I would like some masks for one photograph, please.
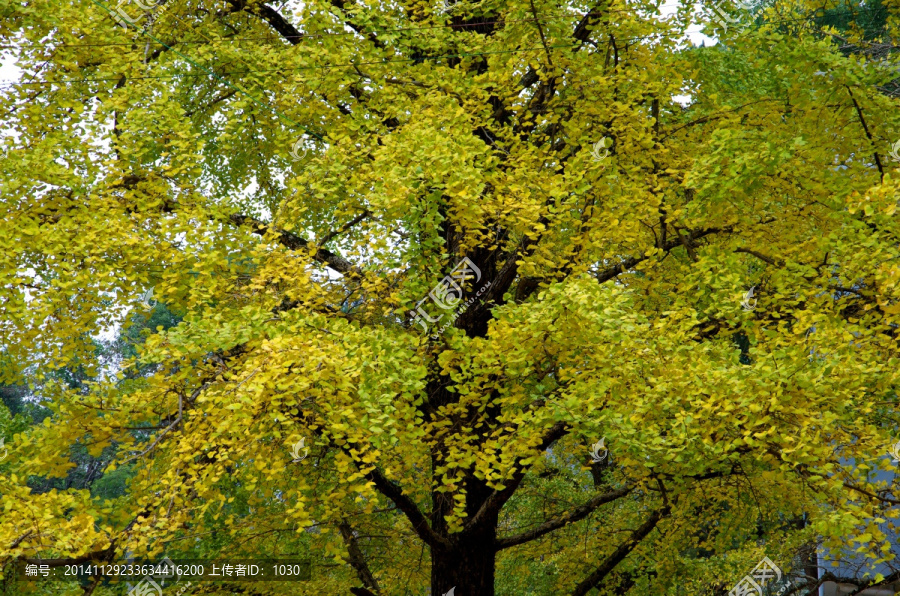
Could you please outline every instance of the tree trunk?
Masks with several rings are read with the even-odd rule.
[[[452,547],[439,547],[431,549],[431,596],[443,596],[455,588],[452,596],[494,596],[496,550],[494,544],[497,529],[490,527],[454,543]]]

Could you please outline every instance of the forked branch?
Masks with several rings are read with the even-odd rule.
[[[517,461],[517,470],[505,488],[501,490],[494,490],[488,497],[476,513],[466,524],[466,530],[471,530],[479,525],[484,519],[496,515],[517,489],[524,478],[528,468]],[[568,432],[566,423],[558,422],[548,430],[537,447],[537,452],[543,452]]]
[[[374,483],[376,489],[395,504],[399,510],[403,512],[412,525],[418,536],[427,544],[433,547],[438,545],[449,546],[451,542],[434,532],[427,520],[413,500],[403,493],[401,487],[384,476],[378,469],[374,469],[365,474],[365,478]]]

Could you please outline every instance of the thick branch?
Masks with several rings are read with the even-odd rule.
[[[696,120],[685,123],[675,127],[668,131],[660,137],[660,141],[665,139],[680,130],[689,127],[714,121],[725,117],[725,115],[736,112],[741,109],[747,106],[753,105],[757,103],[770,102],[774,100],[768,99],[757,100],[759,101],[748,102],[728,110],[724,110],[718,113],[701,117]]]
[[[355,534],[346,520],[343,520],[339,525],[339,529],[347,547],[349,556],[349,562],[356,572],[359,579],[367,589],[367,593],[380,593],[380,588],[377,581],[368,566]]]
[[[606,269],[594,275],[600,283],[607,282],[649,258],[646,256],[628,257],[620,263],[612,267]],[[729,226],[724,228],[709,228],[690,231],[686,236],[689,242],[717,233],[729,233],[733,231],[733,227]],[[682,245],[682,238],[668,241],[663,245],[662,250],[666,252],[670,251],[675,248]]]
[[[575,28],[573,32],[573,37],[577,40],[583,43],[587,41],[592,31],[593,26],[598,22],[601,15],[601,3],[597,3],[584,15]]]
[[[682,233],[681,229],[676,226],[673,226],[683,247],[684,247],[690,258],[693,262],[697,262],[698,258],[693,248],[693,244],[691,240],[686,238]]]
[[[585,518],[592,512],[602,505],[616,500],[629,494],[634,488],[631,483],[621,488],[598,495],[565,515],[548,521],[524,533],[512,537],[497,539],[497,551],[529,542],[558,529],[568,524]]]
[[[784,261],[782,260],[770,257],[751,249],[742,248],[738,248],[734,252],[749,254],[771,265],[780,267],[784,265]]]
[[[246,0],[228,0],[231,12],[245,11],[257,14],[286,40],[293,45],[299,44],[306,36],[302,33],[276,10],[265,4],[256,5]],[[368,33],[353,22],[345,19],[343,23],[361,35],[365,35],[377,48],[384,48],[383,43],[372,33]],[[344,0],[332,0],[331,5],[342,13],[342,15],[346,15]]]
[[[258,8],[251,6],[251,3],[244,0],[229,0],[230,8],[232,12],[238,12],[246,10],[249,12],[255,12],[283,37],[286,40],[293,45],[299,44],[302,40],[304,36],[289,22],[277,11],[265,4],[258,5]]]
[[[411,523],[418,536],[427,544],[433,547],[438,545],[449,546],[450,542],[445,538],[435,533],[418,507],[409,497],[404,494],[399,486],[385,476],[376,468],[365,474],[365,478],[374,484],[377,490],[394,503],[399,510],[403,512]]]
[[[207,110],[216,105],[234,96],[238,92],[236,89],[232,89],[220,95],[216,98],[206,104],[185,112],[184,116],[188,118],[192,117],[195,113]]]
[[[695,481],[699,481],[722,478],[737,474],[743,474],[743,472],[737,465],[732,465],[732,468],[728,471],[714,471],[693,475],[681,475],[677,478],[685,479],[690,479]],[[663,477],[672,480],[676,478],[669,474],[659,474]]]
[[[659,522],[669,512],[665,507],[653,512],[646,522],[632,532],[631,538],[619,546],[610,556],[606,558],[592,574],[578,585],[573,592],[571,596],[584,596],[607,576],[637,546],[645,537],[649,535]]]
[[[342,450],[351,460],[368,481],[373,483],[377,491],[390,500],[399,510],[405,514],[419,538],[431,547],[440,546],[450,546],[450,541],[446,538],[437,534],[432,528],[414,501],[404,493],[400,486],[385,476],[378,468],[373,465],[369,471],[364,471],[365,467],[352,452],[347,444],[338,446],[331,442],[335,446]],[[316,433],[321,435],[321,430]]]
[[[353,276],[362,276],[362,271],[349,261],[324,248],[316,248],[313,258],[322,263],[341,273]],[[311,245],[307,240],[291,232],[284,230],[274,229],[273,231],[278,237],[279,242],[284,246],[293,250],[310,249]],[[270,230],[270,226],[254,218],[238,214],[230,215],[230,221],[239,226],[251,226],[254,233],[264,237]]]
[[[179,395],[179,412],[174,421],[159,434],[149,447],[148,447],[140,453],[129,458],[119,465],[122,466],[144,456],[154,449],[169,432],[182,422],[183,416],[183,403],[181,395]]]
[[[526,470],[517,460],[516,465],[519,469],[514,473],[513,477],[503,490],[494,490],[481,506],[478,511],[466,524],[466,531],[477,527],[483,519],[491,517],[499,511],[517,489],[525,476]],[[567,425],[560,421],[548,430],[537,447],[537,452],[543,452],[559,439],[567,433]]]

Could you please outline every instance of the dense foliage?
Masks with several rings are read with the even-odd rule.
[[[4,382],[0,427],[9,454],[0,464],[0,557],[8,593],[121,594],[124,586],[9,582],[16,563],[140,557],[300,557],[313,561],[311,582],[199,585],[199,593],[432,595],[724,594],[765,555],[792,574],[797,595],[815,589],[808,564],[815,546],[857,551],[874,564],[893,558],[889,537],[900,496],[875,473],[894,468],[887,449],[897,441],[900,346],[900,193],[893,4],[783,2],[756,6],[698,5],[720,45],[697,48],[684,42],[692,7],[662,17],[659,3],[647,0],[426,2],[186,0],[120,5],[133,24],[103,0],[0,4],[0,40],[25,72],[3,88],[0,184],[0,381]],[[716,24],[717,7],[743,26]]]

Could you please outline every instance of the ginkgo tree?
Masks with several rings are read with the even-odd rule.
[[[875,564],[893,557],[887,537],[900,497],[874,473],[892,466],[886,448],[897,440],[898,324],[900,320],[898,181],[890,148],[900,136],[897,100],[882,90],[897,76],[892,52],[842,54],[840,43],[868,43],[859,32],[815,28],[809,17],[820,4],[778,1],[754,12],[712,3],[678,6],[667,16],[649,0],[425,2],[170,0],[157,5],[73,0],[3,5],[0,35],[23,75],[4,85],[0,224],[3,382],[76,364],[91,372],[93,383],[80,392],[42,378],[42,403],[53,415],[8,440],[9,457],[0,464],[0,559],[6,575],[19,562],[118,561],[126,556],[295,556],[314,561],[311,581],[199,587],[204,592],[274,594],[456,594],[722,594],[765,555],[787,570],[794,555],[811,545],[859,550]],[[181,321],[150,333],[137,355],[113,370],[94,363],[91,338],[159,301]],[[103,500],[84,489],[33,491],[29,477],[65,477],[74,445],[96,457],[115,448],[107,472],[128,467],[127,495]],[[684,40],[689,24],[721,7],[749,27],[709,25],[721,45],[696,49]],[[113,595],[120,586],[91,583],[84,592]],[[38,579],[26,589],[52,590]]]

